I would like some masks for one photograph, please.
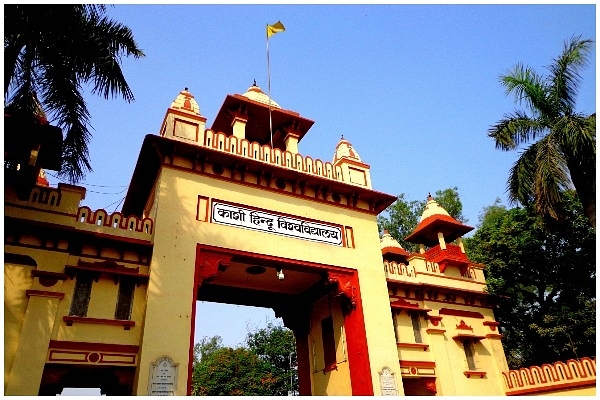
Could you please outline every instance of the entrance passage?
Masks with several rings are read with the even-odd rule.
[[[248,332],[254,332],[264,327],[269,323],[276,325],[283,325],[283,321],[279,318],[276,318],[274,311],[269,308],[264,308],[245,306],[234,304],[228,304],[198,301],[196,305],[195,322],[195,330],[194,341],[197,343],[204,338],[211,338],[215,336],[221,336],[223,346],[234,348],[245,341],[247,336]]]
[[[210,324],[210,320],[205,320],[201,313],[196,313],[197,301],[232,304],[272,309],[277,318],[282,318],[284,325],[295,334],[298,365],[299,395],[372,395],[373,391],[366,336],[357,270],[347,268],[211,246],[198,244],[196,254],[195,294],[192,307],[198,321],[194,321],[193,329],[198,324]],[[193,359],[193,336],[190,351],[190,360]],[[191,389],[191,372],[187,384]],[[323,329],[323,321],[328,321],[328,325]]]
[[[298,394],[298,384],[296,346],[295,337],[289,329],[285,328],[282,320],[276,318],[272,309],[198,301],[196,310],[195,357],[192,373],[192,395],[201,396],[289,396]]]
[[[113,396],[128,396],[133,394],[133,386],[135,375],[135,367],[99,366],[88,366],[69,364],[46,364],[43,374],[38,395],[43,396],[56,396],[62,393],[64,388],[99,388],[102,395]]]

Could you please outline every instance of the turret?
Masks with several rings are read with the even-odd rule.
[[[215,132],[222,132],[228,135],[236,136],[239,140],[243,139],[263,145],[267,144],[275,148],[295,154],[298,154],[298,144],[315,122],[302,117],[296,112],[284,109],[259,88],[255,82],[244,94],[228,95],[220,109],[211,128]]]
[[[362,162],[361,158],[355,150],[350,142],[344,139],[343,134],[337,145],[332,162],[334,166],[340,166],[346,182],[366,187],[371,189],[370,166]]]
[[[167,110],[160,132],[160,136],[168,137],[179,140],[196,142],[204,145],[204,139],[206,122],[206,118],[201,115],[198,103],[186,87],[175,99]]]
[[[426,252],[430,255],[431,261],[439,263],[441,272],[443,272],[449,262],[460,267],[467,265],[470,262],[466,256],[462,240],[462,236],[475,228],[464,224],[455,219],[429,195],[426,206],[419,223],[412,233],[404,239],[409,242],[419,244],[420,248],[420,253],[426,253],[425,246],[433,248]],[[457,245],[449,245],[452,241],[457,241]]]

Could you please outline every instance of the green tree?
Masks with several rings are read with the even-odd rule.
[[[222,347],[202,358],[193,371],[192,395],[215,396],[258,396],[277,395],[275,388],[278,379],[273,376],[268,363],[246,348],[241,347],[234,349],[227,347]]]
[[[595,230],[595,216],[596,180],[595,173],[596,147],[595,143],[596,115],[583,115],[575,111],[575,101],[580,81],[579,71],[587,64],[593,41],[572,37],[564,46],[562,54],[550,64],[548,76],[539,75],[534,70],[519,63],[509,72],[499,78],[507,94],[514,94],[517,102],[526,106],[526,110],[518,110],[506,115],[488,130],[488,134],[495,142],[496,148],[506,151],[520,150],[522,145],[533,142],[524,149],[510,170],[507,185],[509,199],[513,204],[534,205],[534,209],[541,215],[560,220],[565,211],[560,208],[565,190],[575,188],[591,225]]]
[[[532,207],[506,209],[499,201],[486,208],[480,218],[480,225],[472,237],[465,240],[466,251],[471,260],[484,264],[488,290],[497,303],[495,315],[500,324],[507,360],[511,369],[586,356],[595,356],[595,234],[590,226],[575,191],[564,192],[561,204],[564,216],[561,221],[544,221]]]
[[[297,394],[298,390],[297,363],[295,337],[292,331],[282,326],[268,323],[266,327],[253,332],[248,333],[246,343],[249,349],[270,365],[270,370],[277,379],[274,386],[277,395],[284,396],[290,391]]]
[[[194,367],[205,357],[209,356],[216,351],[224,347],[222,344],[222,338],[217,335],[212,337],[203,337],[199,342],[194,345]]]
[[[398,196],[396,201],[390,206],[377,218],[378,226],[380,232],[387,230],[391,236],[395,238],[402,247],[408,251],[418,252],[418,245],[407,242],[403,239],[407,236],[415,229],[419,222],[425,207],[427,200],[408,200],[403,192]],[[445,209],[452,217],[461,222],[466,222],[466,219],[462,213],[462,205],[457,187],[454,187],[436,191],[434,197],[437,203]]]
[[[75,183],[84,177],[86,172],[92,170],[89,159],[88,144],[91,138],[89,122],[90,117],[82,92],[83,85],[91,84],[92,93],[105,97],[121,95],[128,102],[134,101],[134,97],[120,67],[121,60],[123,56],[143,57],[144,53],[138,47],[129,28],[105,16],[106,5],[54,5],[6,4],[4,8],[4,42],[5,108],[36,116],[42,110],[66,132],[63,140],[60,176],[68,178],[70,182]]]
[[[292,331],[282,326],[268,323],[266,327],[248,333],[245,344],[235,349],[222,346],[222,340],[220,336],[206,337],[194,345],[194,357],[192,381],[192,395],[237,395],[252,396],[256,395],[269,396],[286,396],[290,390],[294,393],[298,394],[297,361],[295,347],[295,339]]]

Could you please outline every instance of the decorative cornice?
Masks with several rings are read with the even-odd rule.
[[[484,317],[481,313],[477,312],[463,310],[446,308],[443,308],[439,310],[439,314],[442,315],[450,315],[455,316],[472,318],[483,319]]]
[[[108,325],[112,325],[123,326],[125,330],[130,330],[130,328],[135,326],[135,321],[127,320],[104,319],[100,318],[94,318],[74,316],[63,316],[63,320],[67,326],[72,326],[74,322],[81,323],[95,324]]]
[[[64,298],[65,294],[61,292],[44,291],[27,289],[29,290],[26,290],[26,296],[29,297],[34,296],[39,297],[43,297],[56,298],[60,299]]]

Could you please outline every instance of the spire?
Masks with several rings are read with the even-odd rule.
[[[428,200],[419,223],[412,233],[405,238],[406,241],[413,243],[422,244],[428,246],[434,246],[438,244],[440,239],[439,234],[443,235],[444,240],[448,242],[453,241],[474,229],[473,227],[464,224],[458,221],[454,218],[441,206],[434,199],[429,192]]]

